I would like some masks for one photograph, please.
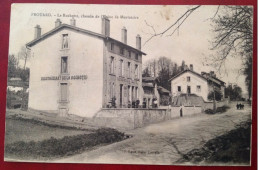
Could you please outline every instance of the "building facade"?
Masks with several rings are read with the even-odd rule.
[[[142,87],[141,71],[142,69],[142,55],[146,55],[141,50],[141,38],[138,34],[136,37],[136,47],[127,46],[127,32],[126,28],[121,29],[122,38],[121,42],[110,37],[110,21],[105,16],[102,20],[102,28],[101,33],[92,32],[81,28],[76,27],[76,21],[72,17],[70,25],[64,24],[57,18],[54,29],[42,35],[40,25],[35,26],[35,39],[26,45],[31,51],[32,58],[30,72],[29,95],[29,100],[28,107],[32,109],[55,113],[62,115],[71,114],[82,116],[91,117],[102,108],[111,106],[112,97],[114,98],[116,107],[127,107],[128,103],[138,99],[142,99],[140,91]]]
[[[182,95],[180,94],[185,94],[189,95],[190,94],[194,94],[202,97],[204,101],[208,101],[208,94],[215,88],[216,90],[216,88],[220,90],[223,96],[222,100],[223,98],[224,100],[225,93],[224,95],[225,83],[216,77],[216,75],[212,74],[207,74],[203,72],[200,74],[194,71],[193,72],[193,67],[191,64],[191,67],[185,70],[169,80],[170,82],[171,80],[171,92],[173,97],[178,96]]]
[[[144,106],[142,107],[148,108],[152,108],[153,106],[153,101],[156,99],[159,107],[160,101],[160,96],[158,90],[158,85],[157,87],[158,79],[155,77],[143,77],[142,80],[142,93]]]

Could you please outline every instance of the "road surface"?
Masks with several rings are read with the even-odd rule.
[[[234,103],[226,113],[211,115],[203,114],[199,114],[188,117],[184,117],[160,123],[154,124],[141,128],[125,132],[128,134],[133,134],[132,138],[109,145],[100,147],[91,151],[53,161],[56,162],[60,162],[95,163],[132,164],[179,164],[178,160],[183,157],[182,155],[196,148],[200,148],[209,140],[225,133],[235,128],[235,126],[241,122],[251,118],[251,108],[246,105],[244,110],[236,110]]]

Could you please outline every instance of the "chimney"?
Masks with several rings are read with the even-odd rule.
[[[190,64],[190,70],[193,71],[193,64]]]
[[[212,77],[216,77],[216,73],[215,75],[214,71],[210,71],[210,76]]]
[[[104,16],[102,19],[102,34],[105,36],[109,37],[110,35],[110,19],[109,21],[108,17]]]
[[[40,25],[36,25],[35,27],[35,31],[34,38],[37,39],[41,36],[41,29]]]
[[[70,20],[70,25],[72,26],[76,26],[76,21],[73,16]]]
[[[61,24],[62,23],[60,19],[57,19],[55,22],[55,27],[59,27]]]
[[[121,41],[125,44],[127,44],[127,30],[124,26],[121,31]]]
[[[136,48],[140,50],[141,50],[141,38],[139,34],[136,36]]]
[[[187,64],[186,66],[185,64],[184,69],[184,70],[188,70],[189,69]]]

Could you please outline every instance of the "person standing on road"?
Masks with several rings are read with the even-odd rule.
[[[154,100],[154,107],[157,108],[158,106],[158,102],[156,98]]]

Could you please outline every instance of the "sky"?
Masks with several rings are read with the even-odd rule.
[[[211,50],[214,33],[212,31],[212,23],[209,18],[213,17],[217,9],[217,6],[202,6],[191,14],[185,21],[174,35],[168,36],[172,32],[170,31],[163,36],[156,37],[145,43],[151,36],[153,29],[147,25],[152,25],[157,34],[163,31],[171,25],[190,8],[195,6],[165,5],[100,5],[66,4],[13,4],[11,11],[10,37],[9,54],[17,54],[22,46],[34,39],[34,28],[37,24],[41,26],[43,34],[54,28],[56,19],[59,18],[64,23],[70,24],[71,15],[76,15],[76,26],[85,29],[95,32],[101,33],[101,19],[102,15],[106,15],[110,17],[110,36],[115,39],[121,40],[121,29],[126,26],[127,32],[127,40],[128,45],[135,47],[135,38],[138,33],[142,38],[142,49],[147,55],[143,57],[143,64],[150,59],[155,59],[164,56],[169,58],[180,65],[183,59],[187,65],[193,64],[194,70],[199,73],[202,71],[215,71],[213,67],[205,66],[205,58],[217,53]],[[236,58],[229,58],[226,62],[226,70],[216,74],[217,76],[227,83],[237,83],[241,88],[245,94],[246,88],[244,81],[245,77],[242,75],[239,76],[238,71],[241,67],[240,56]],[[120,18],[120,16],[132,17],[132,19]],[[28,67],[30,67],[30,61],[28,61]]]

